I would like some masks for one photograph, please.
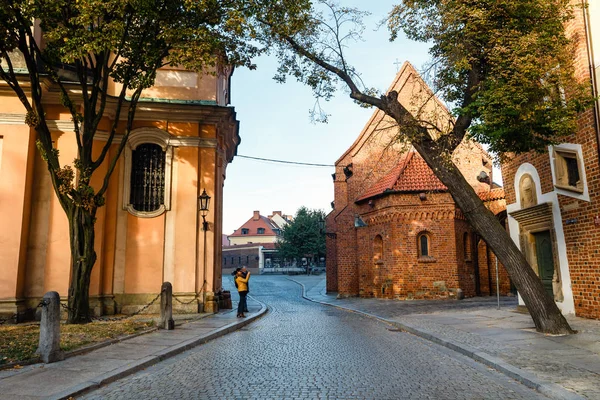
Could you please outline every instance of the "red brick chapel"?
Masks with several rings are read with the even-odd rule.
[[[334,208],[326,218],[327,246],[327,292],[337,292],[341,296],[381,297],[398,299],[439,298],[455,296],[460,288],[465,296],[487,295],[496,294],[495,257],[473,231],[456,205],[447,189],[435,176],[420,156],[408,144],[397,140],[399,127],[381,111],[377,109],[349,149],[337,160],[334,178]],[[503,221],[506,217],[504,191],[492,183],[492,159],[478,143],[466,140],[453,154],[454,162],[488,207]],[[399,94],[399,101],[420,118],[438,122],[448,120],[449,112],[434,95],[409,63],[404,63],[389,90],[396,90]],[[507,294],[510,290],[510,279],[500,264],[499,271],[500,294]]]

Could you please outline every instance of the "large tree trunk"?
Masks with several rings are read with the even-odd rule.
[[[71,278],[68,300],[68,323],[75,324],[86,323],[91,321],[91,317],[89,305],[89,292],[91,272],[96,260],[96,253],[94,247],[95,229],[94,225],[96,208],[94,208],[90,211],[79,206],[73,205],[73,208],[67,213],[69,221],[71,254],[72,261]]]
[[[439,150],[426,145],[413,143],[414,147],[425,160],[435,174],[449,190],[454,200],[472,226],[485,241],[505,267],[524,301],[538,331],[553,334],[569,334],[574,333],[552,298],[545,290],[541,281],[501,224],[491,211],[487,209],[472,187],[452,162],[445,158]]]

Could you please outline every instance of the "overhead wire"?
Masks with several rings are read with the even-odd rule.
[[[264,158],[250,156],[240,155],[238,154],[236,157],[255,160],[262,161],[277,163],[295,165],[309,166],[318,167],[335,167],[335,165],[331,164],[326,164],[310,163],[290,161],[284,160],[280,160]]]

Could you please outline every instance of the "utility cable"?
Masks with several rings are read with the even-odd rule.
[[[310,163],[298,162],[282,160],[279,160],[263,158],[249,156],[241,155],[238,154],[236,157],[240,157],[243,158],[269,162],[286,164],[299,165],[309,166],[320,167],[335,167],[335,165],[329,164],[322,164]]]

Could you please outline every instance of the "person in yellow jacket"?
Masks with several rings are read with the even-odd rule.
[[[246,297],[248,293],[248,282],[250,278],[250,272],[248,271],[244,278],[243,272],[238,270],[235,280],[240,298],[238,306],[237,317],[245,317],[244,312],[247,308]]]

